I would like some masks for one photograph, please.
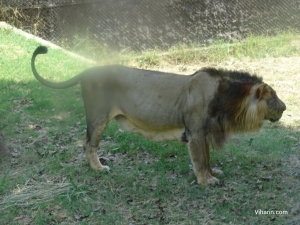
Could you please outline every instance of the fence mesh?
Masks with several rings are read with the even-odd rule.
[[[62,0],[0,0],[1,7],[0,14],[0,19],[27,31],[58,44],[69,44],[87,37],[102,46],[118,50],[128,49],[136,51],[155,48],[166,48],[178,44],[208,44],[217,39],[233,41],[242,39],[250,34],[257,35],[273,35],[286,30],[300,31],[300,0],[294,0],[178,0]]]

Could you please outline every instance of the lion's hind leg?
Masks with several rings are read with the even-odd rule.
[[[100,123],[90,125],[88,122],[87,132],[85,136],[84,145],[84,149],[90,165],[94,170],[103,171],[108,171],[111,169],[107,166],[102,165],[97,154],[97,152],[98,146],[105,128],[108,122],[107,120],[104,121]]]

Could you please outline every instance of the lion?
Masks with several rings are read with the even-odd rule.
[[[35,67],[35,60],[37,55],[47,53],[47,47],[41,46],[34,51],[31,61],[32,72],[37,80],[44,85],[56,89],[68,88],[81,83],[82,95],[85,108],[87,127],[84,144],[84,149],[90,165],[93,169],[100,171],[109,171],[109,167],[101,164],[96,152],[103,133],[110,120],[114,118],[125,131],[133,132],[141,135],[148,139],[156,142],[165,141],[179,141],[185,144],[189,150],[189,154],[193,165],[193,170],[199,184],[216,184],[220,182],[215,176],[223,174],[221,170],[210,168],[210,147],[215,148],[222,147],[228,136],[233,133],[256,131],[260,129],[264,120],[274,122],[279,120],[286,109],[285,105],[277,96],[275,91],[259,77],[246,72],[242,72],[211,68],[203,68],[191,75],[182,75],[127,67],[120,65],[111,65],[91,68],[84,71],[69,80],[62,82],[51,82],[41,77]]]

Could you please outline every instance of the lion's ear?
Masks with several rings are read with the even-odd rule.
[[[266,84],[262,84],[258,86],[255,92],[255,97],[259,100],[263,99],[267,94],[268,92],[269,94],[269,91]]]

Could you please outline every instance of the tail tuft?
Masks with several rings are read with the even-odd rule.
[[[41,46],[37,47],[37,49],[35,51],[35,53],[36,55],[41,54],[46,54],[48,52],[48,48],[45,46]]]

